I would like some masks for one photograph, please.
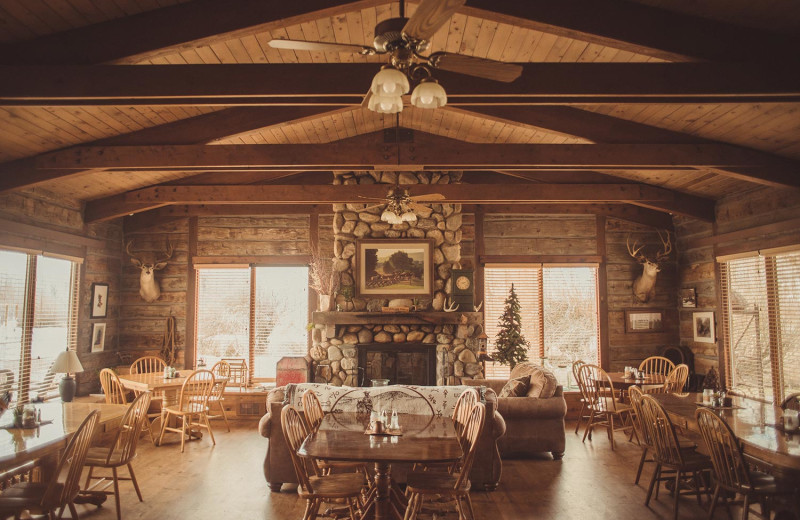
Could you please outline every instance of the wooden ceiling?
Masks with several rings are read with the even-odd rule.
[[[443,51],[525,64],[523,76],[510,85],[436,71],[451,100],[445,109],[423,110],[407,106],[399,118],[372,113],[359,105],[370,79],[387,56],[277,50],[267,46],[270,39],[285,38],[370,45],[375,23],[400,14],[400,2],[312,0],[281,4],[256,0],[55,0],[44,2],[5,0],[0,11],[0,191],[40,187],[87,202],[87,221],[188,204],[182,199],[141,202],[142,189],[157,185],[207,186],[267,183],[288,196],[299,186],[331,183],[330,170],[393,164],[395,169],[462,168],[471,172],[464,181],[479,184],[534,183],[555,202],[606,203],[710,219],[714,200],[761,185],[800,188],[800,70],[794,53],[800,28],[800,6],[793,0],[711,0],[687,3],[676,0],[568,0],[558,1],[470,0],[432,37],[430,52]],[[414,143],[386,144],[383,131],[397,125],[414,131]],[[637,197],[625,201],[606,187],[577,196],[586,184],[636,189]],[[251,201],[232,194],[227,204],[275,203],[269,195]],[[452,193],[452,197],[478,203],[477,193]],[[518,204],[548,202],[532,192]],[[318,192],[320,203],[337,199],[337,193]],[[407,2],[406,15],[412,15],[418,2]],[[502,202],[487,193],[486,203]]]

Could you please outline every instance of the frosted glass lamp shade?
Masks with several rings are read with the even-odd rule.
[[[403,108],[402,96],[377,95],[373,94],[369,99],[368,108],[375,112],[392,114],[401,112]]]
[[[70,350],[60,352],[53,365],[52,369],[54,373],[64,373],[66,374],[80,372],[84,370],[75,351]]]
[[[408,210],[401,215],[401,221],[404,222],[416,222],[417,218],[416,214],[412,211]]]
[[[444,88],[435,81],[436,80],[428,79],[423,81],[412,91],[411,100],[412,105],[418,108],[423,108],[428,109],[439,108],[445,106],[447,102],[447,96]]]
[[[404,73],[396,69],[389,67],[384,67],[374,76],[371,87],[371,91],[373,95],[398,97],[408,93],[410,89],[410,85],[408,79]]]

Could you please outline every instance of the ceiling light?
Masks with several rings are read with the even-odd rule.
[[[443,87],[435,80],[431,78],[426,78],[421,81],[414,90],[411,96],[411,104],[418,108],[430,109],[443,107],[447,102],[447,96]]]
[[[385,66],[374,76],[371,87],[371,91],[373,95],[384,96],[391,96],[398,97],[408,93],[410,89],[409,81],[404,73],[394,68]]]
[[[371,94],[368,104],[368,108],[373,112],[392,114],[401,112],[403,108],[402,96],[381,95]]]
[[[410,210],[406,210],[400,217],[401,218],[401,222],[415,222],[417,221],[417,217],[415,213],[414,212]]]

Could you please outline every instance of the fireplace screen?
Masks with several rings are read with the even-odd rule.
[[[390,384],[421,385],[434,385],[436,364],[435,353],[435,345],[419,344],[407,344],[380,344],[358,345],[359,369],[359,385],[364,386],[370,386],[373,379],[388,379]]]

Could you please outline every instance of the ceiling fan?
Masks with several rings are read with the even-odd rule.
[[[418,202],[426,202],[441,201],[445,199],[444,195],[436,193],[412,196],[407,188],[396,184],[388,190],[388,194],[384,199],[366,199],[381,203],[363,208],[359,212],[371,210],[383,206],[387,206],[381,215],[381,220],[390,224],[400,224],[404,222],[413,222],[417,220],[416,211],[423,207]]]
[[[272,48],[310,51],[349,52],[365,55],[389,54],[389,64],[384,66],[375,77],[363,105],[377,112],[386,113],[396,113],[402,110],[402,95],[408,93],[410,88],[408,77],[418,83],[411,97],[412,104],[419,108],[437,108],[446,104],[446,92],[431,75],[434,68],[504,82],[512,82],[520,76],[523,68],[519,65],[452,53],[436,52],[427,56],[422,55],[428,50],[430,39],[467,0],[422,0],[411,18],[404,17],[404,0],[400,1],[400,17],[387,19],[377,24],[374,31],[375,36],[372,46],[283,39],[273,39],[268,43]]]

